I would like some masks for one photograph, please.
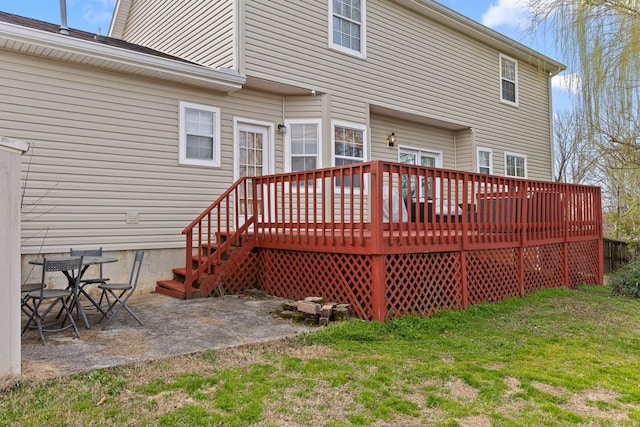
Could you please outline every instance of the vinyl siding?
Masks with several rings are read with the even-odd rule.
[[[518,61],[519,108],[500,102],[499,54],[503,53],[480,42],[387,0],[367,2],[367,58],[363,60],[328,48],[327,1],[301,1],[297,2],[257,0],[246,3],[246,75],[309,87],[332,94],[332,118],[362,123],[366,117],[369,104],[383,105],[424,116],[438,118],[452,123],[472,126],[477,132],[475,139],[477,144],[494,148],[496,173],[504,173],[500,158],[505,150],[521,152],[529,157],[529,174],[530,178],[547,179],[551,178],[550,139],[550,120],[548,92],[549,78],[537,66]]]
[[[467,129],[458,131],[454,132],[455,146],[455,162],[453,168],[463,170],[477,172],[477,167],[474,140],[474,133]]]
[[[373,158],[387,161],[398,162],[398,147],[405,147],[430,151],[441,152],[443,159],[443,167],[453,169],[455,156],[454,131],[421,124],[378,115],[371,115],[371,149]],[[396,134],[396,143],[394,148],[388,147],[386,140],[391,131]]]
[[[216,68],[234,68],[234,0],[203,1],[197,0],[136,0],[132,2],[123,36],[125,40],[162,51],[204,65]]]
[[[31,145],[30,151],[21,158],[24,193],[22,224],[22,254],[65,252],[72,246],[97,245],[107,250],[169,248],[184,247],[181,230],[233,183],[233,116],[278,123],[282,113],[281,97],[249,91],[240,91],[230,95],[203,92],[202,90],[102,71],[24,55],[0,52],[0,67],[3,77],[0,81],[0,111],[4,136],[24,140]],[[221,107],[222,168],[213,168],[178,165],[178,120],[179,100]],[[126,223],[128,215],[138,216],[139,224]]]

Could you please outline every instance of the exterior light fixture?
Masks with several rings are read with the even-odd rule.
[[[282,124],[278,124],[277,127],[277,129],[278,133],[283,134],[285,134],[287,130],[286,125]]]
[[[396,141],[396,137],[394,132],[392,132],[387,138],[387,143],[389,147],[393,148],[395,144]]]

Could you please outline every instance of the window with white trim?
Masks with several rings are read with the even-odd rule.
[[[288,156],[285,166],[286,172],[296,172],[316,169],[321,166],[320,157],[320,120],[315,121],[287,121],[286,123],[288,130],[285,137],[286,149]]]
[[[332,123],[333,131],[332,140],[333,166],[342,166],[357,163],[361,163],[366,161],[366,127],[359,125],[336,121]],[[351,184],[352,179],[348,176],[344,178],[344,187],[348,187],[361,188],[360,176],[355,176]],[[339,178],[336,178],[335,186],[340,187]]]
[[[527,157],[524,155],[512,153],[505,153],[505,175],[509,177],[527,178]]]
[[[321,157],[321,120],[289,120],[284,122],[287,127],[287,132],[285,135],[285,172],[301,172],[320,168],[322,164]],[[313,187],[314,180],[311,179],[306,181],[300,181],[295,183],[290,187],[295,191],[302,191]],[[316,185],[321,189],[321,180],[317,180]]]
[[[500,89],[501,91],[501,101],[510,104],[517,106],[518,104],[518,72],[517,61],[500,53],[500,69],[501,85]]]
[[[366,0],[329,0],[329,33],[330,47],[334,48],[341,51],[363,57],[365,56],[365,4]]]
[[[220,158],[220,108],[209,106],[185,102],[180,102],[179,107],[179,164],[219,167],[221,165]]]
[[[477,149],[477,172],[484,174],[493,174],[493,158],[492,151],[493,150],[479,147]]]

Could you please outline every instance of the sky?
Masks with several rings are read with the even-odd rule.
[[[564,62],[562,56],[557,54],[553,41],[535,34],[530,34],[526,31],[527,25],[525,0],[439,0],[440,3],[527,46],[532,48],[560,62]],[[66,0],[67,12],[67,22],[69,27],[107,35],[116,0]],[[60,23],[60,0],[0,0],[0,10],[32,18],[55,23]],[[572,90],[575,90],[575,85],[571,85],[572,74],[568,70],[553,78],[553,90],[554,110],[558,111],[569,108]]]

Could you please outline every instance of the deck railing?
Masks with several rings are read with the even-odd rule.
[[[262,247],[301,250],[316,250],[324,245],[334,251],[373,254],[402,253],[410,248],[415,251],[475,249],[524,246],[542,243],[557,243],[602,237],[602,223],[599,188],[594,187],[502,177],[466,172],[377,161],[334,168],[257,177],[253,179],[255,212],[262,212],[254,219],[258,245]]]
[[[182,232],[186,237],[185,293],[187,300],[194,293],[194,285],[200,284],[204,279],[213,276],[215,267],[222,263],[222,258],[226,256],[232,247],[240,245],[242,241],[249,241],[250,231],[255,220],[253,213],[254,205],[251,178],[244,177],[238,180],[232,186],[186,227]]]
[[[247,282],[254,276],[270,281],[266,275],[278,273],[282,284],[291,280],[286,273],[301,252],[323,253],[313,260],[323,259],[324,267],[315,265],[309,268],[330,269],[335,276],[323,279],[326,286],[335,288],[338,275],[345,291],[334,299],[346,299],[363,307],[359,315],[364,318],[382,319],[393,310],[409,310],[410,303],[392,303],[389,289],[394,287],[393,270],[405,257],[422,269],[419,254],[458,254],[446,260],[449,280],[456,283],[451,306],[467,306],[469,302],[509,295],[516,282],[522,295],[527,277],[535,281],[534,286],[551,285],[543,279],[541,262],[558,261],[559,268],[554,267],[549,280],[570,286],[588,275],[590,281],[602,277],[601,259],[594,259],[587,267],[579,266],[581,257],[602,254],[602,224],[600,189],[596,187],[537,181],[378,161],[331,168],[240,179],[182,231],[186,237],[185,295],[192,297],[193,286],[199,286],[201,293],[211,293],[224,274],[232,274],[248,259]],[[483,285],[490,288],[491,272],[487,270],[498,269],[502,278],[502,290],[484,291]],[[284,295],[292,292],[296,284],[271,285],[273,289]],[[353,280],[361,280],[359,298],[348,284]],[[310,283],[308,292],[321,292],[325,289]],[[268,270],[276,265],[273,257],[280,257],[279,270]],[[355,258],[360,270],[346,264]],[[432,266],[427,275],[434,275],[440,267]],[[248,251],[257,246],[261,257]],[[347,279],[352,269],[358,277]],[[519,275],[515,283],[506,276]],[[415,284],[415,292],[423,292],[423,288]]]

